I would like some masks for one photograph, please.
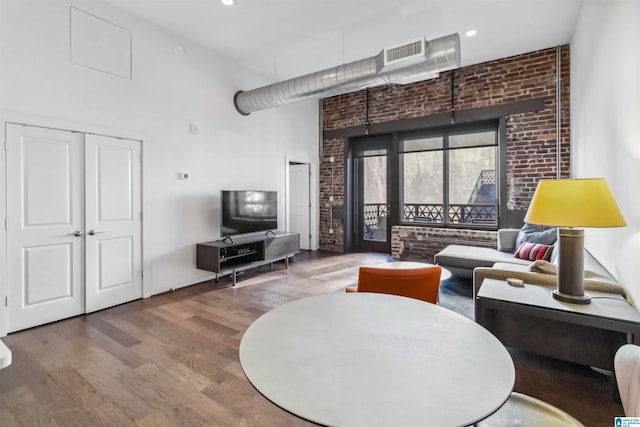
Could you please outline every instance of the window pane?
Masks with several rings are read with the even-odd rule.
[[[386,155],[387,151],[386,149],[369,149],[356,153],[355,157],[364,157],[377,156],[381,156]]]
[[[364,169],[364,180],[363,184],[364,190],[364,236],[365,240],[386,241],[387,237],[387,218],[388,214],[387,193],[387,156],[378,156],[376,157],[367,157],[363,159]]]
[[[487,132],[482,132],[450,135],[449,140],[449,148],[474,147],[480,146],[495,145],[497,144],[496,135],[496,131],[489,131]]]
[[[443,223],[443,151],[426,151],[426,152],[408,153],[402,155],[402,166],[403,192],[402,196],[403,206],[403,222],[432,223]]]
[[[479,147],[449,151],[449,222],[461,224],[478,224],[493,225],[497,224],[496,162],[496,147]]]
[[[411,139],[406,139],[402,141],[401,152],[410,152],[419,151],[434,150],[443,149],[443,136],[438,136],[436,137],[427,138]]]

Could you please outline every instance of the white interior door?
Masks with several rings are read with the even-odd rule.
[[[86,177],[85,206],[86,236],[86,313],[134,300],[142,297],[141,211],[141,142],[96,135],[86,135],[85,148],[85,173]]]
[[[80,314],[84,311],[84,294],[83,290],[84,266],[83,170],[82,166],[83,134],[18,125],[7,124],[7,253],[8,333]]]
[[[292,164],[289,166],[290,218],[290,231],[300,233],[300,249],[310,250],[310,164]]]

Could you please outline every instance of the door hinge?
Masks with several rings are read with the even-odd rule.
[[[310,239],[312,239],[312,235],[310,233],[308,237]]]
[[[5,230],[8,230],[8,225],[7,220],[5,217],[4,222]]]
[[[310,209],[312,207],[312,203],[310,202],[308,206]]]
[[[5,296],[5,307],[8,307],[8,298],[9,297]]]
[[[141,270],[141,277],[144,278],[144,270]]]
[[[143,220],[143,212],[140,212],[140,220]]]

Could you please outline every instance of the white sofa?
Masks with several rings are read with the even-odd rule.
[[[497,248],[471,246],[463,245],[450,245],[438,253],[434,257],[434,262],[450,271],[455,276],[473,278],[473,270],[478,267],[491,267],[497,262],[528,266],[532,261],[515,258],[513,254],[515,247],[519,229],[499,229],[497,239]]]
[[[520,278],[526,283],[550,286],[556,286],[558,276],[529,269],[533,261],[515,258],[513,254],[519,229],[499,229],[498,234],[497,248],[479,247],[460,245],[451,245],[444,249],[434,256],[434,262],[450,271],[454,275],[473,279],[473,291],[474,299],[484,279],[489,278],[501,280],[508,278]],[[633,303],[630,296],[589,253],[585,251],[585,290],[601,291],[620,294]]]

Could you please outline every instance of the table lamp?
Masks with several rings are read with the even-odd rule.
[[[590,296],[584,292],[584,230],[573,227],[619,227],[627,225],[604,178],[594,179],[569,179],[543,180],[539,182],[524,220],[528,223],[558,227],[558,276],[557,288],[553,292],[553,297],[561,301],[578,304],[590,304]]]

